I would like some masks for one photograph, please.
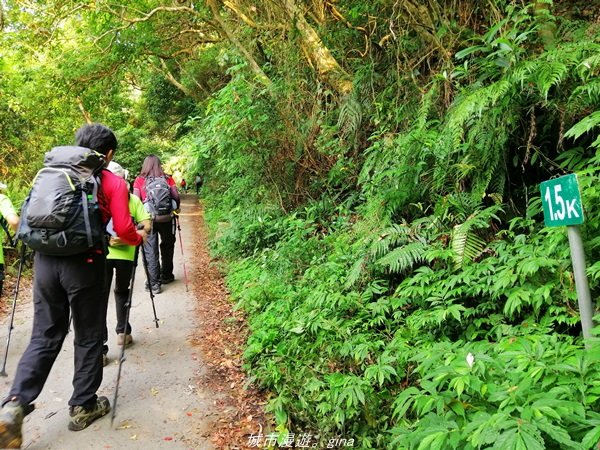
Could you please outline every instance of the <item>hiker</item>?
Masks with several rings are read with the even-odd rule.
[[[19,223],[19,218],[9,198],[4,194],[0,192],[0,214],[11,229],[15,232]],[[3,239],[3,231],[9,233],[9,229],[4,230],[4,224],[0,229],[0,297],[2,296],[4,275],[4,259],[3,248],[1,244]],[[2,190],[6,189],[6,185],[0,182],[0,189]]]
[[[0,412],[0,448],[19,448],[22,443],[22,418],[34,410],[33,402],[41,392],[68,332],[70,311],[74,335],[74,360],[73,393],[68,402],[70,406],[68,429],[79,432],[110,411],[108,398],[96,396],[103,376],[102,351],[107,305],[104,290],[106,267],[106,225],[112,217],[114,230],[123,242],[130,245],[139,245],[145,240],[146,231],[134,229],[128,207],[128,191],[125,181],[103,168],[112,158],[117,146],[116,137],[110,129],[100,123],[82,126],[76,133],[76,146],[57,147],[46,154],[45,165],[38,173],[23,208],[17,236],[35,250],[34,263],[33,298],[34,316],[31,340],[18,364],[12,386]],[[74,220],[63,219],[64,228],[36,228],[37,221],[41,217],[48,221],[56,221],[62,218],[55,214],[57,206],[64,213],[64,205],[70,198]],[[81,183],[77,178],[82,172],[89,175]],[[60,163],[61,170],[52,169],[52,164]],[[80,250],[91,241],[93,246]]]
[[[182,192],[187,192],[187,184],[185,178],[182,178],[181,182],[180,183],[180,187]]]
[[[199,195],[199,191],[203,183],[202,177],[201,177],[199,173],[197,173],[195,179],[194,178],[194,183],[196,191],[196,195]]]
[[[130,283],[134,268],[135,247],[122,242],[119,236],[115,234],[109,221],[107,229],[111,236],[109,242],[106,269],[105,293],[107,304],[110,294],[110,289],[114,272],[115,284],[114,292],[117,322],[115,330],[117,334],[117,345],[122,346],[124,342],[126,346],[133,344],[130,323],[125,323],[127,312],[127,305],[129,298]],[[140,199],[133,195],[129,195],[129,210],[134,223],[141,227],[149,234],[151,229],[151,216],[145,209]],[[112,161],[107,166],[108,170],[126,181],[127,171],[117,163]],[[107,356],[108,350],[108,330],[105,325],[103,353],[103,365],[107,364],[108,360]]]
[[[175,226],[174,213],[180,206],[180,197],[174,179],[163,171],[160,160],[156,155],[148,155],[144,160],[140,174],[135,180],[133,186],[133,194],[140,198],[152,217],[152,230],[144,247],[145,257],[150,279],[146,289],[158,294],[162,292],[162,285],[174,281],[173,266],[173,258],[175,243]]]

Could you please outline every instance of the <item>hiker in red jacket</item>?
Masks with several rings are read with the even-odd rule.
[[[107,309],[107,299],[104,294],[106,249],[106,243],[101,241],[82,253],[66,256],[57,256],[36,252],[34,262],[33,300],[34,310],[33,330],[30,342],[19,362],[12,386],[0,412],[0,448],[20,448],[22,441],[22,418],[34,410],[33,402],[39,395],[61,348],[68,331],[70,314],[74,333],[74,362],[73,393],[69,401],[70,411],[69,430],[76,431],[82,430],[111,410],[107,397],[98,397],[96,393],[102,381],[103,369],[102,361],[103,339]],[[98,175],[100,182],[98,197],[101,219],[104,226],[112,217],[114,230],[123,242],[132,245],[140,245],[146,238],[146,231],[135,229],[128,208],[128,190],[124,180],[103,168]],[[76,134],[77,147],[63,147],[68,150],[87,152],[91,149],[103,155],[106,162],[111,161],[117,146],[116,137],[110,129],[100,124],[92,124],[81,127]]]
[[[140,198],[152,217],[152,230],[143,248],[150,280],[150,285],[146,286],[147,290],[152,289],[153,294],[161,294],[163,285],[175,281],[173,270],[173,258],[176,239],[175,234],[175,221],[173,213],[179,208],[180,198],[175,181],[172,176],[165,174],[159,158],[155,155],[148,155],[144,160],[140,174],[135,180],[133,186],[133,194]]]

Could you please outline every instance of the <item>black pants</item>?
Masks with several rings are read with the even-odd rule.
[[[69,401],[70,406],[82,405],[87,407],[95,404],[97,397],[96,393],[102,381],[103,372],[102,357],[102,340],[106,319],[107,304],[104,292],[105,268],[105,255],[103,250],[98,249],[84,254],[64,257],[49,256],[36,253],[34,259],[34,279],[33,292],[34,312],[32,336],[29,344],[19,362],[9,397],[18,396],[21,404],[26,407],[38,397],[46,381],[52,367],[60,351],[68,330],[70,311],[74,333],[74,362],[73,393]]]
[[[117,334],[122,333],[131,334],[131,327],[128,321],[126,325],[127,303],[129,299],[130,282],[134,265],[133,261],[114,259],[107,259],[106,265],[105,293],[107,305],[110,294],[110,290],[114,273],[115,285],[114,289],[117,323],[115,330]],[[108,351],[108,347],[106,343],[108,340],[108,330],[105,324],[104,333],[104,342],[103,351],[105,355]]]
[[[176,239],[175,234],[175,220],[162,223],[153,222],[152,231],[148,237],[144,246],[151,286],[157,286],[161,284],[161,277],[167,279],[173,277],[173,258]]]

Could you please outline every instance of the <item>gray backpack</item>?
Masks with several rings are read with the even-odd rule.
[[[63,256],[81,253],[97,245],[105,245],[105,228],[102,223],[98,198],[100,183],[99,175],[105,164],[105,160],[102,154],[86,148],[74,146],[53,147],[45,156],[44,167],[37,174],[33,181],[33,186],[22,208],[22,214],[17,236],[32,249],[44,254]]]
[[[152,218],[155,222],[167,222],[171,220],[174,208],[169,185],[166,176],[160,176],[156,177],[148,176],[145,180],[146,199],[144,203],[145,208],[150,214]]]

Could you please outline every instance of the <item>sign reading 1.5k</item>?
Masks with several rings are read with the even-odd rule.
[[[571,174],[540,183],[540,188],[541,192],[544,217],[545,226],[559,226],[578,225],[584,223],[584,218],[578,181],[576,174]]]

